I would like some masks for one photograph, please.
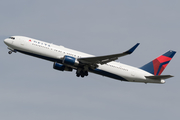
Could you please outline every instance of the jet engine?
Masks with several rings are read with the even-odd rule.
[[[64,65],[60,64],[56,62],[54,62],[53,68],[57,70],[64,71],[71,71],[74,70],[70,67],[68,67]]]
[[[62,63],[67,65],[70,66],[76,66],[80,63],[76,60],[76,58],[69,56],[65,55],[63,58]]]

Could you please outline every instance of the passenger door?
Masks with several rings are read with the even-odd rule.
[[[20,45],[23,46],[24,46],[25,41],[23,39],[19,38],[20,42]]]

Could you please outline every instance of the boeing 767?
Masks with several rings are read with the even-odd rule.
[[[175,54],[176,52],[171,50],[162,55],[158,57],[152,61],[139,68],[134,67],[120,63],[115,61],[116,60],[120,57],[122,57],[131,54],[138,47],[139,43],[138,43],[128,50],[124,52],[116,54],[101,56],[96,56],[88,54],[67,48],[62,46],[56,45],[42,41],[27,37],[21,36],[12,36],[4,40],[4,43],[9,47],[7,48],[11,51],[7,52],[10,54],[13,52],[18,52],[43,59],[53,62],[53,68],[60,71],[71,71],[76,70],[76,76],[79,77],[83,77],[88,76],[89,72],[93,73],[112,78],[118,80],[130,82],[154,83],[161,83],[159,84],[165,83],[165,79],[172,77],[174,77],[170,75],[161,75],[161,74]]]

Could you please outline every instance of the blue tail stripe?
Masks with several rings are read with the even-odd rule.
[[[163,56],[170,57],[171,58],[175,55],[176,51],[173,51],[171,50],[169,51],[164,54],[163,55]]]
[[[158,69],[157,75],[159,75],[159,73],[163,65],[167,64],[171,61],[166,61],[168,62],[161,63]]]
[[[152,74],[154,74],[154,71],[153,62],[149,62],[149,63],[141,67],[140,69],[144,70]]]

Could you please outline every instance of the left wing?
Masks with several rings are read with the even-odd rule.
[[[83,58],[79,58],[78,61],[84,64],[93,65],[102,64],[100,65],[105,64],[112,61],[116,60],[120,57],[131,54],[138,46],[140,43],[138,43],[135,45],[130,49],[122,53],[109,55],[104,56],[92,57]]]

